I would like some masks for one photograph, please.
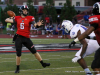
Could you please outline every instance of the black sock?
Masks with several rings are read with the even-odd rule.
[[[17,65],[17,70],[19,70],[19,65]]]
[[[40,63],[43,64],[43,61],[41,59]]]

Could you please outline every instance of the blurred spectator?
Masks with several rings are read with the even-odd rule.
[[[15,27],[15,25],[13,23],[11,26],[12,35],[14,35]]]
[[[75,15],[72,19],[72,23],[75,24],[77,24],[77,17]]]
[[[1,21],[0,23],[0,33],[2,34],[3,33],[2,28],[3,30],[3,25]]]
[[[50,26],[49,27],[50,31],[50,35],[49,36],[53,37],[53,29],[54,25],[51,23],[53,22],[52,17],[53,16],[49,15],[50,21]]]
[[[64,29],[62,29],[62,39],[68,39],[67,35],[69,35],[69,33],[66,33]]]
[[[31,30],[30,28],[31,32],[31,35],[34,35],[31,37],[35,37],[33,36],[37,35],[37,29],[32,23],[31,25]]]
[[[51,15],[49,16],[50,20],[50,25],[52,25],[53,19],[52,21],[52,16]]]
[[[62,31],[61,28],[61,20],[60,15],[57,15],[57,28],[56,26],[58,33],[58,38],[63,37],[61,36],[60,35]]]
[[[42,19],[41,15],[39,15],[38,20],[38,21]]]
[[[51,24],[49,27],[50,31],[50,35],[48,36],[53,37],[53,27],[55,27]]]
[[[11,23],[7,23],[6,30],[8,35],[10,35],[11,27]]]
[[[77,14],[80,14],[82,12],[79,10],[78,9]]]
[[[45,27],[47,36],[45,37],[49,37],[49,33],[50,31],[49,27],[50,23],[50,19],[46,14],[45,21]]]
[[[88,23],[89,18],[89,14],[88,16],[87,11],[84,16],[85,17],[83,17],[85,22]]]
[[[83,20],[84,20],[82,24],[87,27],[89,27],[89,16],[86,11],[85,14],[83,18]]]

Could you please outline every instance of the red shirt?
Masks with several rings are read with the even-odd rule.
[[[45,17],[46,24],[47,23],[51,22],[50,21],[50,18],[49,17]]]
[[[99,45],[100,45],[100,15],[93,15],[95,16],[91,16],[89,19],[90,26],[92,24],[98,24],[98,27],[94,30],[95,36],[96,34],[96,39]]]
[[[33,20],[34,22],[34,17],[32,16],[27,16],[24,18],[23,18],[20,16],[15,16],[15,18],[14,19],[17,24],[17,32],[15,32],[19,35],[23,36],[27,38],[29,38],[30,32],[30,27],[32,26],[30,24]]]

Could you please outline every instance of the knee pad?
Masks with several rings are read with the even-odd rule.
[[[34,54],[37,52],[35,48],[33,47],[29,49],[31,50],[30,51]]]

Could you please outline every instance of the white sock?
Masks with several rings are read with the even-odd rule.
[[[100,75],[100,74],[96,74],[96,75]]]
[[[86,68],[84,69],[85,73],[90,73],[92,72],[88,69],[90,68]]]

